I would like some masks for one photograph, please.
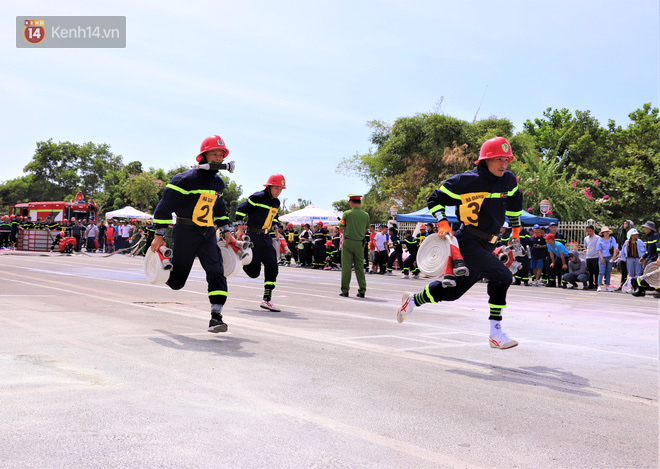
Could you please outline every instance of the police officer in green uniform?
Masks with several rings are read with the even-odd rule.
[[[361,195],[349,194],[349,202],[351,209],[344,212],[341,220],[339,224],[339,228],[343,235],[343,241],[341,253],[341,291],[340,296],[347,297],[350,288],[351,270],[355,265],[355,273],[358,284],[358,298],[364,298],[366,290],[366,281],[364,269],[364,255],[363,244],[365,237],[365,230],[369,228],[370,222],[370,218],[368,214],[361,209]]]

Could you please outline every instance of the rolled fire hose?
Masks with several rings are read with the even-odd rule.
[[[239,256],[231,247],[227,246],[225,242],[219,239],[218,243],[222,256],[224,272],[225,277],[228,278],[235,276],[241,270],[242,266],[241,260]]]
[[[426,237],[420,246],[417,255],[417,265],[422,274],[432,278],[436,278],[444,275],[450,252],[450,241],[447,239],[442,239],[435,233]]]
[[[170,274],[170,270],[165,269],[158,253],[153,252],[149,247],[147,249],[144,260],[144,271],[147,281],[153,284],[165,284],[169,278]]]

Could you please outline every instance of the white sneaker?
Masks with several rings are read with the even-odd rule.
[[[413,299],[414,294],[410,292],[406,291],[402,297],[402,304],[397,313],[397,321],[400,323],[404,322],[405,318],[412,313],[414,306],[415,308],[414,297]]]
[[[507,334],[501,331],[496,337],[490,336],[489,340],[491,348],[502,349],[506,349],[516,347],[518,344],[518,342],[514,340],[509,338]]]
[[[394,274],[390,271],[386,271],[384,275],[388,276],[392,276]]]
[[[630,278],[628,278],[625,283],[622,287],[622,292],[627,293],[629,293],[632,289],[632,282]]]
[[[404,279],[409,279],[409,275],[408,274],[404,274],[400,277]]]
[[[605,291],[604,287],[600,286],[597,287],[597,292],[601,292]]]
[[[607,286],[606,289],[607,292],[613,292],[614,290],[609,286]]]
[[[567,289],[571,289],[575,288],[573,284],[569,283],[567,285]]]
[[[273,312],[280,312],[281,310],[274,305],[271,301],[263,301],[260,306],[261,308],[266,309]]]

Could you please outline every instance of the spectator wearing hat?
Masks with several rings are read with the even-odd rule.
[[[644,266],[649,263],[655,261],[658,257],[658,240],[659,238],[654,221],[647,221],[642,227],[646,235],[646,252],[640,261]]]
[[[558,229],[557,223],[555,222],[550,222],[549,226],[548,227],[548,232],[554,236],[555,241],[562,243],[565,246],[567,242],[565,237],[563,233],[561,233]]]
[[[566,280],[563,279],[563,274],[568,271],[568,266],[567,264],[570,253],[563,243],[556,241],[553,234],[550,233],[545,236],[547,247],[551,262],[549,268],[549,276],[550,280],[549,287],[551,284],[556,285],[555,280],[559,277],[562,288],[566,288]]]
[[[567,289],[577,288],[577,282],[581,282],[585,291],[588,286],[588,275],[585,261],[580,258],[577,250],[570,251],[568,262],[568,271],[563,276],[563,280],[567,282]]]
[[[498,235],[498,239],[496,245],[497,246],[507,246],[511,238],[511,234],[510,227],[509,223],[505,221],[503,225],[500,229],[500,234]]]
[[[589,276],[588,287],[589,290],[595,290],[597,287],[597,278],[599,271],[599,265],[598,244],[601,238],[595,234],[595,229],[593,225],[586,226],[586,236],[583,242],[586,252],[586,263]]]
[[[643,272],[643,268],[640,260],[646,252],[646,246],[644,242],[639,239],[639,233],[634,227],[627,232],[628,240],[627,238],[623,245],[620,252],[620,258],[627,268],[627,272],[630,277],[637,277],[641,276]]]
[[[616,290],[620,290],[626,281],[628,274],[627,264],[623,257],[622,249],[624,245],[628,238],[627,232],[634,228],[634,223],[630,220],[626,220],[619,228],[616,238],[618,249],[619,247],[619,256],[611,262],[616,263],[621,276],[620,286]]]
[[[598,248],[599,261],[598,286],[597,291],[613,291],[610,285],[610,280],[612,268],[612,264],[611,260],[616,257],[618,250],[616,240],[611,236],[612,232],[607,226],[603,226],[600,231],[601,240],[599,241]]]
[[[542,228],[536,223],[532,228],[533,232],[531,236],[531,257],[530,264],[533,274],[533,280],[531,281],[531,285],[538,286],[544,285],[541,279],[544,261],[547,253],[547,245]]]

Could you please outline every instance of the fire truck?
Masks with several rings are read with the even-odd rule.
[[[49,216],[55,221],[61,222],[64,218],[70,220],[73,218],[80,220],[84,218],[90,218],[97,222],[98,205],[91,199],[85,202],[83,192],[78,192],[75,198],[68,202],[63,201],[41,202],[18,203],[10,208],[10,213],[16,216],[31,217],[32,222],[36,222],[38,218],[44,220]]]
[[[77,220],[90,219],[97,222],[98,205],[91,199],[85,202],[83,193],[79,191],[71,202],[60,201],[19,203],[10,208],[10,213],[15,216],[30,217],[33,223],[40,219],[45,220],[49,215],[53,221],[61,222],[65,219],[70,221],[73,217]],[[57,233],[42,229],[27,229],[19,231],[16,246],[18,250],[47,252],[54,248],[59,238]],[[61,252],[71,252],[65,241],[63,247],[61,241],[58,247]],[[71,239],[67,237],[64,241]]]

